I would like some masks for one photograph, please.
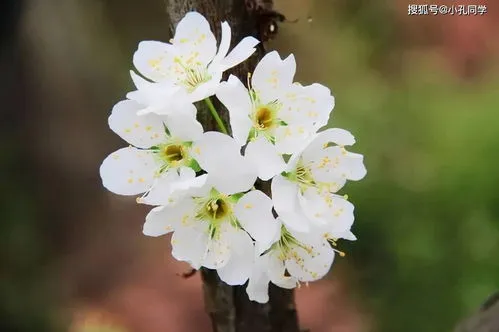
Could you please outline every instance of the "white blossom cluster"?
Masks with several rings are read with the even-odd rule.
[[[283,60],[277,52],[268,53],[259,63],[245,84],[233,75],[221,83],[223,72],[241,63],[253,54],[259,41],[252,37],[246,37],[230,51],[231,30],[227,22],[222,22],[221,39],[219,46],[206,19],[198,13],[190,12],[179,22],[173,39],[169,43],[142,41],[133,57],[133,64],[141,76],[132,71],[131,75],[136,89],[115,105],[109,118],[109,127],[130,145],[112,153],[101,163],[100,172],[104,187],[119,195],[140,195],[136,202],[154,206],[147,216],[143,229],[144,234],[155,237],[171,233],[172,255],[178,260],[188,262],[195,270],[203,267],[216,270],[220,278],[229,285],[246,285],[250,300],[267,303],[269,281],[282,288],[293,288],[304,282],[319,280],[329,271],[336,253],[343,254],[336,248],[338,239],[356,240],[351,231],[354,207],[345,196],[336,194],[348,180],[361,180],[366,174],[362,155],[347,151],[345,147],[355,144],[354,137],[344,129],[318,130],[327,124],[335,103],[329,89],[321,84],[303,85],[293,81],[296,67],[293,54]],[[195,103],[204,100],[219,124],[221,132],[205,131],[197,120]],[[232,136],[228,134],[210,99],[214,94],[229,111]],[[271,198],[255,187],[256,180],[271,181]]]

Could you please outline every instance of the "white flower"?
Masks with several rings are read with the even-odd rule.
[[[208,22],[202,15],[196,12],[189,12],[177,25],[174,37],[169,44],[157,41],[142,41],[134,55],[133,62],[139,72],[153,83],[135,78],[134,81],[138,90],[128,95],[130,99],[145,99],[149,101],[148,108],[142,112],[171,112],[171,104],[181,108],[184,103],[192,103],[213,95],[218,87],[224,71],[241,63],[254,53],[255,46],[260,42],[252,37],[246,37],[228,54],[231,41],[231,29],[227,22],[223,22],[221,28],[221,41],[217,51],[217,42]],[[161,97],[155,97],[158,93]]]
[[[176,259],[189,262],[194,268],[205,267],[217,270],[222,280],[231,285],[243,284],[250,276],[255,249],[253,242],[245,230],[251,230],[259,243],[257,250],[265,250],[273,243],[273,238],[269,238],[269,234],[274,234],[277,223],[272,214],[272,200],[260,191],[250,191],[244,195],[240,194],[251,189],[256,181],[256,170],[241,156],[238,144],[230,136],[217,132],[206,132],[192,146],[192,151],[201,168],[208,172],[202,186],[187,184],[181,188],[177,183],[177,188],[182,191],[182,198],[167,205],[154,208],[147,217],[143,233],[150,236],[158,236],[174,231],[172,239],[173,255]]]
[[[283,226],[278,232],[278,240],[262,255],[256,257],[246,291],[250,300],[265,303],[268,301],[268,286],[269,281],[282,288],[294,288],[301,282],[308,282],[318,280],[327,274],[333,262],[335,255],[335,250],[328,239],[317,228],[313,231],[305,233],[300,233],[289,230]]]
[[[245,194],[239,200],[239,195],[228,195],[219,191],[208,175],[208,180],[205,186],[199,189],[191,190],[190,195],[174,204],[154,208],[147,216],[143,232],[149,236],[159,236],[173,231],[172,244],[174,257],[179,260],[188,262],[196,269],[202,266],[212,269],[216,269],[221,279],[229,285],[240,285],[245,283],[251,275],[255,251],[267,250],[273,242],[273,237],[279,224],[273,217],[271,209],[271,199],[260,191],[255,190]],[[246,231],[252,230],[252,235],[261,241],[261,245],[256,248],[251,238]]]
[[[353,210],[353,206],[339,196],[331,194],[343,187],[347,180],[361,180],[366,173],[362,155],[346,151],[344,146],[355,144],[355,139],[348,131],[336,128],[326,130],[317,134],[302,151],[293,155],[288,163],[285,175],[277,175],[273,180],[271,186],[273,202],[276,211],[287,227],[299,231],[308,231],[311,224],[320,225],[328,224],[333,216]],[[336,210],[338,206],[342,206],[340,210]]]
[[[130,71],[131,77],[137,89],[138,90],[127,93],[127,98],[134,101],[144,106],[137,112],[138,115],[142,115],[150,113],[154,113],[162,115],[191,114],[194,118],[196,115],[196,109],[193,104],[189,102],[186,98],[181,96],[181,89],[168,82],[154,83],[146,80],[138,75],[134,71]]]
[[[296,68],[295,58],[292,54],[282,61],[278,53],[274,51],[264,56],[257,66],[251,79],[251,85],[248,79],[248,90],[236,76],[230,76],[227,82],[222,82],[216,95],[229,111],[231,127],[235,138],[242,147],[250,140],[246,148],[245,154],[259,169],[259,177],[264,180],[268,180],[285,169],[285,164],[282,158],[281,154],[291,154],[300,150],[305,140],[326,124],[334,105],[334,99],[329,89],[319,84],[304,86],[293,82]]]
[[[131,145],[111,153],[103,162],[100,168],[100,173],[104,187],[117,194],[126,195],[135,195],[148,191],[155,182],[169,180],[164,183],[173,183],[175,179],[184,181],[189,178],[195,177],[195,172],[189,167],[197,167],[191,152],[192,141],[201,137],[203,130],[201,124],[190,114],[170,116],[161,116],[154,114],[139,116],[136,112],[144,106],[130,100],[125,100],[119,102],[115,105],[109,118],[109,125],[112,130]]]

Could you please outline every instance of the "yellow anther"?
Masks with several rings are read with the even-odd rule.
[[[334,251],[338,253],[340,257],[345,257],[346,255],[346,253],[342,251],[335,249],[333,249]]]

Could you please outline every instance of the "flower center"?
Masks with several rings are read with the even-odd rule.
[[[160,167],[156,174],[158,176],[164,172],[169,170],[172,168],[176,168],[183,165],[189,166],[192,162],[192,159],[189,154],[189,142],[179,142],[174,140],[170,140],[166,142],[153,147],[151,149],[155,154],[156,159]]]
[[[273,126],[274,122],[273,112],[267,107],[263,106],[265,107],[260,107],[257,111],[255,115],[255,124],[257,128],[265,130],[270,128]]]
[[[321,183],[317,183],[313,176],[311,169],[307,165],[306,166],[300,158],[297,164],[295,170],[284,175],[291,181],[297,182],[300,189],[302,193],[309,187],[317,187]]]
[[[179,162],[184,159],[185,155],[185,153],[184,149],[182,145],[173,144],[165,147],[164,147],[163,151],[163,155],[165,159],[168,163],[172,163]]]
[[[295,248],[299,247],[310,253],[312,252],[312,248],[307,246],[303,244],[299,241],[286,229],[284,225],[281,228],[281,236],[278,242],[275,243],[271,248],[271,250],[275,250],[279,253],[278,258],[283,261],[290,259],[299,260],[300,258],[296,252]]]
[[[310,185],[314,185],[315,183],[311,170],[303,165],[299,165],[296,169],[296,178],[299,183],[305,185],[309,186]]]
[[[200,85],[204,83],[209,81],[212,77],[208,72],[207,68],[200,62],[195,60],[199,54],[195,51],[190,57],[185,60],[181,57],[175,57],[174,60],[175,66],[178,66],[178,72],[182,72],[186,75],[181,80],[180,78],[179,83],[185,87],[190,94]]]
[[[208,197],[204,197],[194,198],[197,202],[197,208],[196,219],[208,223],[208,231],[211,239],[218,235],[221,226],[226,222],[230,222],[234,227],[238,226],[233,215],[233,210],[230,196],[225,195],[212,188]]]
[[[187,88],[188,92],[192,92],[200,85],[209,81],[212,77],[208,72],[205,67],[196,67],[194,68],[190,67],[185,69],[185,80],[181,83]]]
[[[204,207],[204,210],[205,214],[210,216],[214,220],[221,220],[228,216],[231,210],[230,206],[227,201],[221,198],[217,199],[211,200],[206,203]]]

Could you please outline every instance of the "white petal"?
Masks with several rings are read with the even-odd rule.
[[[274,252],[271,252],[263,256],[268,256],[267,264],[268,270],[268,274],[272,283],[282,288],[291,289],[297,287],[297,280],[293,275],[289,276],[285,275],[286,268],[284,262],[278,258],[278,253]]]
[[[237,230],[232,234],[231,253],[229,261],[224,267],[218,269],[217,272],[221,280],[230,285],[241,285],[245,283],[251,275],[253,262],[255,254],[255,251],[253,243],[247,233],[241,230]]]
[[[202,169],[209,173],[209,182],[220,191],[227,194],[231,194],[248,190],[252,187],[256,179],[256,170],[251,163],[243,158],[240,153],[240,147],[234,139],[227,135],[217,132],[205,132],[201,138],[193,144],[192,149],[193,156],[198,162]]]
[[[331,191],[337,191],[345,184],[346,180],[361,180],[366,174],[366,170],[363,161],[363,156],[359,154],[350,153],[337,146],[332,146],[319,151],[315,156],[313,160],[309,162],[311,171],[315,180],[331,184]]]
[[[270,279],[267,272],[268,268],[267,263],[268,256],[266,255],[260,257],[256,257],[246,290],[247,295],[251,301],[255,301],[259,303],[267,303],[269,300],[269,285]]]
[[[180,261],[185,261],[190,263],[192,267],[196,269],[200,268],[207,249],[209,238],[206,229],[202,229],[201,226],[207,226],[207,224],[197,223],[197,225],[190,227],[180,227],[176,229],[171,239],[172,249],[172,256]]]
[[[245,229],[258,244],[258,251],[261,253],[268,249],[273,244],[280,234],[280,224],[274,217],[272,213],[272,200],[262,192],[258,190],[254,190],[242,196],[234,208],[234,213],[242,227]]]
[[[149,81],[138,75],[135,71],[131,70],[129,71],[130,75],[130,76],[137,90],[143,90],[150,87],[155,86],[159,86],[154,83]]]
[[[146,217],[146,221],[143,228],[143,233],[148,236],[159,236],[189,225],[193,225],[194,221],[193,217],[194,205],[193,201],[187,198],[178,204],[166,206],[160,206],[151,210]]]
[[[224,71],[237,65],[244,61],[252,55],[256,50],[255,46],[259,44],[259,41],[253,37],[245,37],[237,44],[227,56],[227,57],[222,60],[220,64],[221,70]]]
[[[315,83],[309,86],[305,86],[295,83],[281,96],[280,100],[282,106],[279,112],[279,118],[289,124],[297,124],[305,126],[313,126],[316,130],[327,124],[331,113],[334,107],[334,98],[328,88],[320,84]]]
[[[258,171],[258,177],[263,180],[266,181],[285,170],[286,164],[281,155],[273,144],[263,137],[258,137],[257,139],[248,143],[245,152],[246,159],[253,163]]]
[[[130,100],[124,100],[119,102],[114,106],[111,114],[108,119],[109,127],[122,138],[130,144],[140,148],[148,148],[159,143],[165,139],[165,133],[163,127],[163,121],[166,119],[156,115],[138,116],[136,112],[142,108],[142,106],[135,102]]]
[[[367,171],[363,162],[363,155],[349,152],[347,152],[345,156],[345,169],[347,172],[347,179],[350,180],[357,181],[363,179],[367,173]]]
[[[232,251],[232,241],[235,229],[228,223],[225,223],[220,226],[217,232],[214,237],[208,240],[208,245],[201,264],[205,267],[211,269],[218,269],[224,267],[229,261],[231,257]]]
[[[295,230],[304,232],[308,231],[310,227],[307,219],[299,207],[298,195],[299,189],[297,184],[288,180],[280,175],[273,178],[271,185],[272,197],[274,208],[282,222],[288,227]]]
[[[275,146],[279,153],[284,154],[293,154],[302,151],[306,146],[311,137],[315,134],[315,129],[312,125],[307,126],[299,124],[290,124],[292,125],[282,126],[276,128],[275,133]]]
[[[159,94],[160,89],[158,83],[151,83],[135,73],[134,71],[130,71],[130,74],[135,86],[136,86],[137,90],[128,92],[126,96],[127,98],[136,102],[142,106],[140,111],[138,114],[145,113],[142,109],[146,109],[152,104],[154,99],[156,98],[155,95]]]
[[[152,205],[167,205],[173,203],[173,200],[171,196],[172,189],[172,185],[179,180],[179,176],[176,169],[172,169],[164,173],[158,178],[154,182],[150,189],[140,198],[137,201],[138,203]]]
[[[357,237],[350,231],[348,231],[344,233],[339,235],[338,238],[339,238],[351,241],[356,241],[357,239]]]
[[[355,144],[355,138],[351,133],[346,130],[338,128],[330,128],[318,133],[308,146],[303,152],[304,159],[309,160],[313,159],[316,155],[330,143],[335,143],[333,144],[340,145],[349,146]]]
[[[185,197],[191,195],[194,190],[198,189],[204,185],[207,178],[207,174],[196,177],[194,170],[186,167],[181,167],[180,170],[172,169],[162,174],[154,183],[149,191],[142,197],[138,199],[138,203],[153,205],[167,205],[179,202]]]
[[[193,155],[201,167],[208,172],[219,169],[226,157],[232,158],[235,156],[241,156],[240,151],[240,147],[235,140],[231,137],[222,133],[213,131],[209,131],[204,133],[197,141],[195,141],[192,147]]]
[[[287,90],[292,83],[296,69],[296,64],[294,56],[292,54],[284,60],[282,60],[277,52],[273,51],[265,55],[256,67],[252,79],[252,84],[253,88],[263,103],[268,103],[279,98],[283,91]]]
[[[226,159],[222,164],[221,162],[219,167],[209,171],[208,180],[212,185],[215,188],[219,191],[228,195],[234,194],[247,191],[253,187],[257,178],[257,174],[256,170],[251,163],[241,157],[236,158]]]
[[[223,73],[219,69],[214,71],[210,71],[211,78],[207,81],[196,86],[195,90],[189,93],[189,101],[192,103],[205,99],[214,95],[219,87],[222,77]]]
[[[178,181],[177,181],[171,185],[171,199],[177,202],[182,200],[186,196],[197,196],[195,197],[205,196],[198,190],[206,185],[208,175],[207,174],[196,176],[195,172],[191,169],[186,167],[181,167]]]
[[[295,258],[286,260],[285,265],[288,272],[302,282],[314,281],[322,278],[327,274],[334,260],[334,252],[330,246],[325,240],[323,241],[318,240],[311,243],[306,243],[308,250],[297,246],[293,248]]]
[[[188,12],[178,24],[176,28],[175,35],[173,39],[173,45],[178,48],[184,57],[188,58],[191,56],[197,55],[195,59],[206,66],[214,57],[217,49],[215,36],[212,32],[209,24],[205,17],[196,12]]]
[[[194,141],[198,139],[202,136],[203,132],[203,127],[197,120],[195,116],[196,109],[194,105],[190,104],[190,110],[185,113],[178,113],[167,116],[166,121],[165,121],[168,129],[172,137],[180,140],[184,142],[190,142]]]
[[[124,195],[135,195],[147,191],[153,183],[155,174],[157,167],[156,163],[152,154],[148,151],[139,150],[132,147],[126,147],[118,150],[109,155],[103,162],[100,167],[100,174],[105,188],[117,194]]]
[[[231,129],[232,129],[233,136],[240,146],[245,145],[247,141],[252,124],[250,117],[252,106],[248,91],[237,77],[230,75],[227,82],[222,82],[219,87],[216,96],[222,102],[229,112]]]
[[[221,27],[221,39],[217,54],[215,56],[212,62],[213,63],[218,63],[225,58],[227,54],[230,47],[231,37],[231,29],[228,23],[226,22],[222,22]]]
[[[354,221],[354,205],[341,196],[333,194],[327,191],[319,192],[313,188],[309,188],[303,195],[300,204],[304,212],[311,221],[318,225],[322,225],[326,231],[335,237],[349,231]]]
[[[172,232],[174,228],[174,223],[172,223],[171,213],[171,209],[166,208],[163,206],[159,206],[154,208],[150,211],[146,217],[146,220],[143,227],[143,234],[147,236],[156,237]]]
[[[189,108],[188,101],[185,94],[180,87],[176,86],[169,82],[152,83],[137,75],[134,71],[130,71],[131,77],[137,89],[138,90],[127,93],[127,98],[140,104],[143,107],[136,113],[139,115],[154,113],[162,115],[167,114],[171,114],[177,112],[188,112]]]
[[[157,41],[143,41],[139,43],[137,51],[133,54],[133,63],[139,72],[147,78],[157,82],[168,80],[171,80],[169,66],[173,62],[173,58],[177,55],[178,51],[170,44]]]

